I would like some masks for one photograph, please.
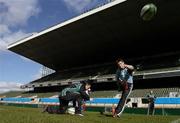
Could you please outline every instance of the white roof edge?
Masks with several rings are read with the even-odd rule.
[[[94,14],[100,11],[104,10],[120,3],[127,1],[128,0],[116,0],[111,2],[110,2],[100,7],[96,8],[92,10],[82,14],[78,16],[66,21],[54,26],[44,30],[36,34],[32,35],[28,37],[13,43],[9,45],[8,46],[7,48],[9,49],[20,44],[28,41],[32,39],[42,35],[49,32],[64,26],[74,22],[81,19],[93,14]]]

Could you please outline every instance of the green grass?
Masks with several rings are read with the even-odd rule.
[[[68,115],[61,115],[55,114],[41,113],[41,109],[31,108],[21,108],[9,106],[0,106],[0,123],[169,123],[176,120],[180,121],[180,117],[178,116],[158,116],[160,115],[154,116],[139,115],[133,114],[123,114],[121,118],[114,118],[101,115],[97,112],[84,112],[85,116],[83,117]]]

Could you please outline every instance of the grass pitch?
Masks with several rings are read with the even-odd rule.
[[[84,117],[75,116],[66,114],[66,115],[51,114],[45,113],[41,113],[41,109],[31,108],[24,108],[9,106],[0,106],[0,123],[179,123],[180,121],[180,116],[162,116],[158,115],[154,116],[138,115],[136,114],[123,114],[121,118],[115,118],[104,116],[97,112],[84,112]]]

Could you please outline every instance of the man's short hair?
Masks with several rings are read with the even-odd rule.
[[[81,83],[90,85],[93,84],[94,81],[89,79],[87,80],[85,80],[81,81]]]
[[[118,58],[116,61],[116,63],[120,62],[120,61],[124,62],[125,61],[121,58]]]

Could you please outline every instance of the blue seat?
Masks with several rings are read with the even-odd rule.
[[[166,97],[168,98],[163,97],[165,98],[158,98],[155,100],[155,104],[180,104],[180,98],[172,98]]]
[[[9,97],[11,98],[3,98],[3,101],[16,102],[31,102],[31,98],[19,98],[11,97],[13,98]]]
[[[91,101],[87,101],[86,103],[91,103],[98,104],[96,103],[101,104],[117,104],[119,101],[119,99],[113,98],[95,98]]]
[[[59,101],[59,99],[57,98],[40,98],[40,102],[49,103],[58,103]]]

